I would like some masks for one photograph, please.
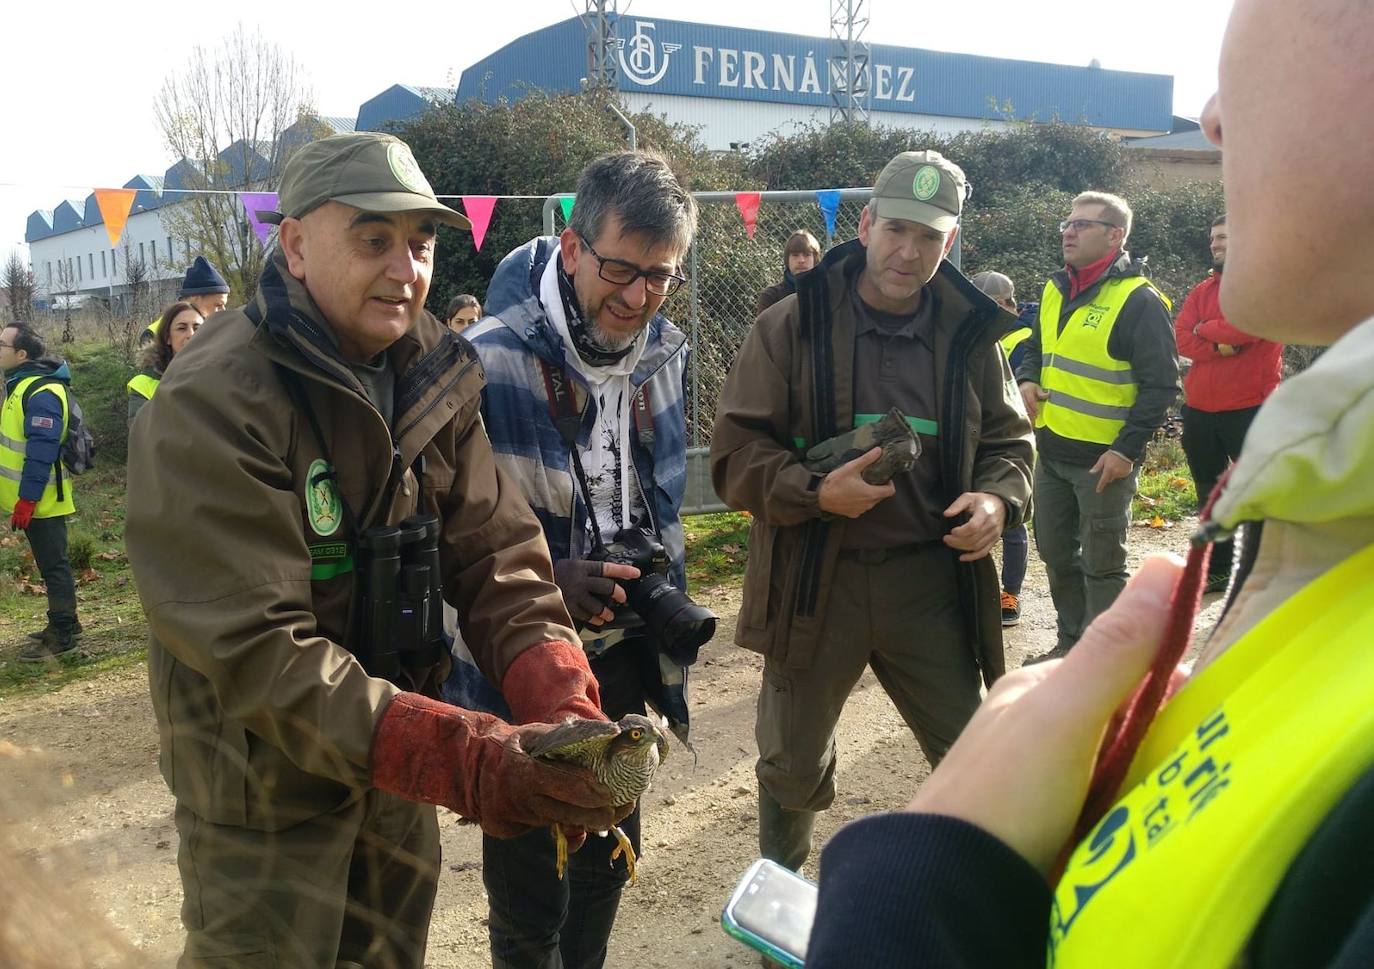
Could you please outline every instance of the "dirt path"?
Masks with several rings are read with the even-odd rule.
[[[96,908],[147,954],[148,967],[172,966],[182,942],[171,801],[156,769],[157,742],[144,674],[141,668],[79,683],[47,696],[5,700],[0,711],[0,739],[49,751],[54,781],[34,819],[33,850],[64,852],[63,870],[84,881]],[[718,914],[736,879],[757,855],[753,715],[761,659],[731,645],[739,597],[723,590],[698,596],[723,618],[717,640],[706,650],[692,682],[693,738],[699,761],[677,746],[644,803],[644,860],[638,884],[625,894],[607,966],[642,969],[757,965],[754,958],[719,929]],[[925,760],[887,698],[869,674],[854,693],[841,723],[837,802],[818,824],[817,849],[841,824],[863,815],[904,805],[928,770]],[[444,872],[430,936],[429,964],[437,969],[477,969],[488,965],[479,833],[441,812]],[[1009,667],[1052,646],[1054,623],[1041,566],[1032,555],[1021,625],[1006,632]],[[1133,566],[1144,553],[1182,549],[1189,522],[1167,531],[1132,530]],[[1205,629],[1220,609],[1214,600],[1203,618]],[[807,871],[814,878],[816,851]]]

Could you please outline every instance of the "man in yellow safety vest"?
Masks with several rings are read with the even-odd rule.
[[[1051,276],[1044,288],[1037,320],[1015,373],[1028,414],[1035,420],[1038,457],[1035,475],[1033,524],[1039,555],[1045,563],[1058,626],[1057,645],[1038,659],[1060,657],[1071,648],[1094,618],[1114,602],[1126,582],[1126,538],[1139,467],[1147,445],[1178,394],[1179,367],[1168,302],[1144,274],[1144,259],[1133,259],[1123,248],[1132,226],[1132,212],[1125,199],[1106,193],[1085,191],[1074,200],[1070,214],[1059,226],[1065,267]]]
[[[60,455],[70,416],[68,389],[71,375],[65,362],[45,357],[46,347],[35,331],[24,323],[13,323],[0,332],[0,368],[4,372],[6,397],[0,412],[0,510],[9,515],[12,529],[25,531],[46,589],[48,623],[43,630],[30,634],[31,640],[17,657],[24,662],[43,662],[74,650],[81,628],[76,615],[76,588],[68,559],[66,518],[74,512],[70,475],[63,475]]]

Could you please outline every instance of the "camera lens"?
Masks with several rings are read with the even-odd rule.
[[[714,636],[717,618],[710,610],[696,603],[685,593],[677,589],[663,574],[651,573],[627,585],[628,603],[645,622],[655,636],[663,652],[678,665],[691,665],[696,662],[700,648]]]

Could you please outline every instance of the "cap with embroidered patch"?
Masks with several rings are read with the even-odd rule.
[[[903,152],[891,160],[880,173],[874,187],[875,214],[880,217],[916,222],[946,232],[957,226],[967,190],[967,180],[961,168],[937,152],[927,150]]]
[[[370,212],[429,212],[440,222],[468,229],[472,226],[466,217],[438,201],[433,190],[420,169],[408,145],[392,136],[375,132],[359,132],[328,137],[305,145],[287,163],[280,182],[278,211],[260,212],[261,221],[278,224],[285,218],[300,218],[330,200]]]

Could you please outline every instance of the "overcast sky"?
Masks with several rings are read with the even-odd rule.
[[[310,77],[321,114],[355,116],[361,103],[393,84],[455,86],[463,68],[526,33],[567,18],[586,6],[579,0],[515,0],[511,2],[382,3],[345,0],[326,5],[240,0],[225,4],[191,4],[146,0],[138,4],[70,2],[9,4],[0,33],[0,82],[5,104],[0,142],[0,259],[22,241],[27,215],[35,209],[51,209],[64,198],[84,199],[93,187],[117,187],[137,173],[160,174],[173,161],[154,126],[153,101],[164,77],[184,66],[197,42],[212,48],[240,19],[295,55]],[[1097,59],[1104,68],[1173,75],[1175,113],[1195,117],[1215,86],[1217,55],[1230,0],[1159,0],[1149,5],[1081,0],[986,0],[961,5],[868,0],[868,42],[1078,65]],[[620,13],[827,36],[831,0],[692,0],[621,0]]]

